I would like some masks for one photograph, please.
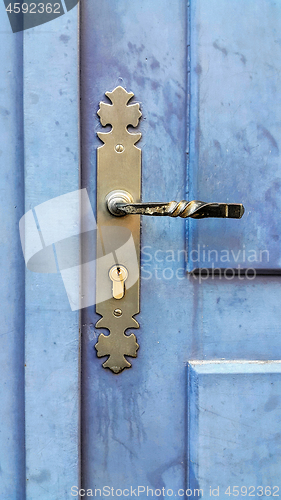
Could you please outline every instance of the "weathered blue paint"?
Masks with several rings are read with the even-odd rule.
[[[275,49],[274,29],[279,8],[262,0],[238,7],[230,2],[207,2],[192,0],[190,14],[192,54],[188,54],[187,7],[182,0],[154,2],[145,0],[140,3],[123,0],[95,1],[83,2],[81,39],[82,101],[82,182],[90,193],[92,205],[95,206],[97,132],[100,126],[96,112],[105,92],[120,84],[135,94],[135,100],[141,103],[143,118],[140,125],[143,166],[143,200],[160,201],[185,198],[188,142],[188,89],[191,85],[189,196],[209,201],[228,201],[243,202],[248,209],[245,221],[191,221],[192,227],[202,228],[197,232],[190,230],[191,249],[211,241],[216,250],[240,248],[253,242],[253,248],[263,249],[270,245],[270,268],[278,268],[278,254],[271,231],[270,209],[253,216],[248,211],[264,200],[263,191],[269,188],[277,167],[278,157],[269,152],[268,143],[262,142],[261,164],[249,158],[257,153],[242,150],[243,137],[233,139],[242,117],[232,124],[230,112],[219,116],[216,108],[211,114],[214,99],[210,94],[203,107],[203,95],[193,75],[188,82],[189,55],[193,73],[198,40],[216,32],[218,48],[200,45],[200,58],[209,60],[213,72],[209,83],[206,69],[205,90],[214,89],[225,67],[223,57],[230,57],[229,72],[232,77],[223,91],[233,88],[233,102],[245,107],[246,120],[259,110],[262,81],[260,65],[266,63],[259,61],[252,103],[241,87],[249,76],[249,70],[243,62],[243,44],[245,40],[249,61],[256,52],[256,28],[251,26],[253,9],[260,26],[263,8],[266,14],[263,35],[266,39],[267,53]],[[121,489],[140,486],[178,490],[201,481],[196,468],[193,477],[189,477],[188,449],[190,436],[188,432],[188,408],[194,423],[201,417],[201,410],[192,398],[188,407],[187,374],[189,360],[254,360],[281,359],[281,338],[279,332],[281,291],[278,277],[256,277],[253,281],[240,277],[229,279],[219,276],[207,279],[186,274],[185,250],[186,236],[184,221],[142,217],[142,263],[140,328],[137,332],[140,349],[131,369],[117,376],[101,368],[102,360],[97,359],[94,348],[99,332],[94,327],[97,317],[93,306],[83,312],[82,402],[82,483],[84,488],[93,489],[108,486]],[[216,120],[222,120],[220,131],[232,147],[227,153],[236,162],[226,161],[226,151],[222,162],[218,164],[219,178],[211,174],[206,165],[213,167],[213,158],[202,165],[201,148],[203,139],[215,147],[212,127]],[[271,394],[270,384],[277,375],[263,374],[262,367],[259,374],[247,374],[247,385],[256,395],[245,399],[245,419],[250,419],[251,412],[262,399],[258,394],[258,382],[263,383],[264,405]],[[233,387],[233,397],[238,398],[243,389],[242,377],[233,380],[227,370],[230,365],[222,363],[221,379],[229,401]],[[198,144],[199,148],[194,146],[196,119],[204,110],[211,115]],[[230,34],[239,44],[225,54],[221,40],[225,35],[231,22]],[[261,124],[275,135],[277,114],[267,119],[263,109],[260,116]],[[277,480],[276,467],[263,469],[263,483],[272,484]],[[232,74],[238,64],[241,73],[237,93]],[[212,430],[212,419],[205,415],[203,430],[207,433]],[[258,171],[266,162],[271,166],[267,177]],[[270,90],[265,96],[273,111],[272,101],[274,92]],[[275,416],[269,415],[267,422],[276,430]],[[236,448],[234,461],[243,456],[243,451]],[[224,445],[228,447],[226,426],[223,431]],[[259,39],[258,46],[264,59],[263,41]],[[213,389],[213,405],[220,400]],[[248,443],[256,441],[254,432],[248,439]],[[219,462],[219,448],[213,448]],[[246,29],[248,25],[251,36],[247,40]],[[194,381],[201,379],[195,369]],[[243,171],[238,164],[243,156]],[[261,434],[265,424],[263,419],[260,426]],[[257,475],[257,459],[253,466]],[[193,438],[198,442],[198,431]],[[259,174],[253,175],[253,166]],[[219,419],[221,427],[225,419]]]
[[[0,261],[1,277],[0,285],[1,293],[0,368],[1,372],[0,395],[0,420],[1,424],[0,435],[0,485],[1,495],[12,500],[24,499],[25,492],[24,419],[24,263],[21,257],[21,249],[18,230],[18,221],[24,211],[23,149],[22,108],[22,34],[12,34],[8,19],[4,12],[4,4],[1,5],[0,26],[1,53],[0,58],[0,153],[1,175],[0,198],[1,222],[1,257]]]
[[[136,332],[140,345],[137,359],[133,360],[133,368],[117,376],[101,368],[102,361],[96,358],[94,346],[99,332],[93,327],[97,319],[94,307],[86,309],[82,322],[84,326],[83,342],[82,470],[84,487],[91,488],[108,485],[118,488],[145,485],[156,488],[165,481],[174,489],[183,484],[185,473],[185,446],[183,433],[185,414],[185,370],[183,361],[175,362],[174,357],[181,357],[180,335],[175,336],[179,329],[184,333],[188,328],[185,315],[176,318],[175,300],[182,304],[180,290],[184,291],[183,282],[146,280],[144,275],[141,288],[141,314],[137,317],[142,328]],[[143,175],[143,200],[181,199],[185,197],[186,156],[185,149],[186,123],[186,4],[180,0],[156,2],[144,1],[140,4],[126,1],[114,2],[108,0],[104,2],[86,2],[82,8],[82,58],[81,62],[82,80],[82,164],[83,186],[88,188],[93,206],[95,206],[96,148],[100,144],[95,132],[100,129],[97,113],[99,100],[104,100],[104,92],[120,84],[135,94],[135,101],[140,102],[143,115],[140,128],[143,138],[139,144],[142,149]],[[165,220],[158,218],[144,218],[142,222],[142,244],[150,246],[149,251],[175,249],[184,249],[185,223],[181,220]],[[179,263],[172,262],[170,267],[174,270],[185,266],[182,256]],[[174,341],[173,349],[169,348],[168,336]],[[147,270],[154,272],[154,265]]]
[[[26,270],[25,362],[26,366],[25,391],[27,488],[26,500],[69,499],[71,485],[79,483],[79,312],[71,311],[60,273],[54,274],[39,274]],[[78,64],[78,49],[77,8],[69,13],[49,23],[24,32],[24,135],[25,157],[25,211],[29,210],[50,199],[79,189],[79,175],[78,111],[79,107],[77,70]]]
[[[235,2],[220,0],[192,0],[190,10],[191,23],[190,38],[190,149],[189,198],[210,201],[244,202],[246,211],[242,221],[216,220],[190,221],[189,249],[194,252],[189,261],[189,270],[213,265],[220,268],[235,267],[280,270],[281,259],[279,230],[281,221],[280,188],[281,184],[280,155],[280,125],[281,103],[279,94],[281,47],[279,34],[280,30],[281,4],[272,0],[239,0]],[[211,249],[215,251],[208,258],[208,253]]]
[[[137,333],[140,349],[131,369],[117,376],[103,369],[94,349],[98,333],[94,327],[97,317],[92,306],[83,312],[82,477],[84,488],[127,487],[182,488],[233,483],[231,474],[236,472],[235,484],[262,480],[262,485],[274,485],[280,474],[280,458],[272,440],[278,435],[280,364],[256,362],[281,358],[280,315],[281,290],[278,277],[260,276],[253,280],[193,277],[185,273],[185,223],[181,220],[142,218],[142,273],[140,329]],[[279,40],[275,32],[280,16],[280,7],[271,0],[243,3],[243,12],[230,2],[192,0],[190,13],[191,37],[187,33],[187,5],[180,0],[155,2],[103,1],[93,0],[82,4],[82,114],[83,182],[95,207],[97,130],[101,129],[96,112],[105,92],[120,84],[133,91],[142,108],[143,200],[165,200],[186,198],[186,179],[189,84],[191,95],[190,122],[191,126],[189,188],[191,197],[222,201],[241,201],[256,211],[241,221],[191,221],[190,251],[199,245],[215,245],[215,250],[244,248],[270,249],[269,269],[279,269],[278,229],[272,221],[278,221],[278,142],[277,138],[279,103],[276,93]],[[1,410],[2,424],[0,457],[2,489],[7,499],[70,499],[70,486],[79,484],[79,423],[78,419],[79,349],[79,313],[71,313],[60,275],[36,275],[26,270],[25,300],[26,310],[24,318],[24,266],[19,247],[17,222],[25,210],[79,187],[78,144],[77,36],[76,11],[24,34],[24,72],[22,68],[21,35],[7,35],[7,17],[1,18],[3,44],[11,57],[1,61],[2,113],[0,118],[4,176],[0,198],[4,222],[2,237],[7,248],[1,252],[3,331],[1,335]],[[218,113],[215,90],[219,79],[228,83],[220,87],[220,94],[238,111]],[[23,337],[25,320],[25,417],[27,482],[24,476]],[[25,209],[23,203],[23,171],[21,78],[24,82]],[[265,53],[272,67],[268,69],[273,75],[264,89]],[[191,79],[188,83],[189,59],[187,47],[191,43]],[[263,152],[251,151],[256,137]],[[241,160],[246,179],[236,167]],[[265,211],[259,212],[262,201],[268,201]],[[222,160],[216,163],[218,152],[221,144]],[[254,88],[245,86],[252,75]],[[218,134],[212,130],[215,115]],[[216,176],[208,166],[217,165]],[[223,46],[225,36],[232,44]],[[241,124],[247,125],[243,137]],[[16,206],[18,213],[6,208]],[[11,77],[12,90],[6,82]],[[227,100],[232,89],[232,102]]]
[[[210,497],[210,488],[219,488],[219,498],[228,499],[227,489],[230,485],[232,493],[235,486],[234,495],[241,499],[247,487],[247,496],[250,493],[265,497],[265,487],[269,486],[267,493],[281,494],[278,479],[280,472],[280,426],[281,408],[280,404],[281,362],[223,362],[192,362],[189,366],[188,396],[189,400],[189,482],[188,487],[193,493],[190,498],[198,498],[198,494],[193,490],[201,489],[201,497]],[[263,488],[262,495],[259,487]]]

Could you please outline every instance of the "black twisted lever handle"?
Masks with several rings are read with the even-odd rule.
[[[173,201],[166,203],[115,203],[115,210],[119,212],[118,215],[124,214],[137,214],[155,216],[161,216],[180,217],[185,218],[189,217],[198,219],[211,217],[216,218],[229,218],[240,219],[244,213],[244,208],[242,204],[210,203],[194,200],[189,202],[185,200],[179,202]]]

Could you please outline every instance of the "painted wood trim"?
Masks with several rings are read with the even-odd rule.
[[[67,296],[60,273],[48,274],[35,273],[26,269],[25,363],[26,459],[26,500],[37,499],[44,500],[69,498],[72,485],[79,485],[80,470],[79,459],[79,446],[80,368],[79,311],[71,311]],[[34,209],[37,205],[80,188],[79,145],[78,25],[78,7],[46,24],[24,32],[24,137],[25,159],[25,211]]]
[[[0,40],[2,48],[0,58],[0,160],[1,169],[0,200],[1,223],[0,242],[1,253],[0,266],[1,279],[0,284],[1,306],[0,339],[0,367],[1,373],[0,396],[0,420],[1,424],[0,441],[0,473],[1,495],[12,500],[24,499],[25,479],[24,424],[24,265],[19,237],[18,222],[24,211],[23,159],[22,112],[22,33],[13,34],[5,10],[3,1],[0,8]]]

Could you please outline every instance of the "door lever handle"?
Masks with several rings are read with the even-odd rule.
[[[131,196],[128,192],[115,190],[106,197],[107,207],[111,214],[116,216],[135,215],[163,216],[187,218],[189,217],[198,219],[207,218],[227,218],[240,219],[244,213],[244,207],[242,204],[214,203],[209,203],[196,200],[190,201],[183,200],[179,202],[173,201],[166,203],[149,202],[145,203],[134,203]]]
[[[141,132],[133,133],[127,126],[136,127],[142,114],[138,103],[129,103],[134,94],[119,86],[111,92],[105,92],[110,102],[100,102],[98,113],[102,126],[111,125],[111,130],[97,133],[103,144],[97,150],[97,228],[97,235],[96,286],[96,311],[101,317],[96,324],[96,328],[108,328],[109,335],[100,334],[95,346],[98,357],[108,356],[103,364],[103,368],[108,368],[116,374],[126,368],[130,368],[131,364],[127,358],[136,358],[139,346],[135,335],[127,330],[140,327],[134,316],[139,313],[140,271],[140,218],[126,216],[133,215],[165,216],[200,219],[208,217],[241,219],[245,210],[242,204],[216,203],[208,203],[196,200],[164,203],[139,203],[141,196],[141,149],[134,145],[141,139]]]

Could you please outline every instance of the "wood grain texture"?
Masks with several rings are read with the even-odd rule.
[[[171,319],[178,310],[173,307],[179,296],[179,285],[158,282],[141,279],[141,314],[135,316],[141,326],[137,332],[140,348],[131,368],[118,377],[101,368],[102,360],[97,359],[94,348],[99,331],[94,328],[97,316],[93,307],[85,310],[83,318],[83,426],[83,487],[98,488],[108,484],[119,488],[144,484],[162,484],[164,477],[169,477],[171,487],[183,484],[185,474],[183,429],[185,400],[184,364],[170,362],[177,351],[180,357],[180,346],[176,332],[186,327],[185,316],[173,325]],[[156,201],[185,198],[186,155],[185,150],[186,122],[186,5],[182,1],[136,2],[107,0],[103,2],[84,2],[81,6],[82,142],[83,186],[87,187],[94,207],[96,188],[96,148],[101,145],[96,135],[101,129],[97,114],[99,101],[104,100],[104,92],[121,85],[135,94],[133,102],[139,102],[143,116],[138,130],[143,133],[138,145],[142,150],[142,199]],[[155,217],[142,219],[142,241],[154,251],[162,249],[184,248],[185,223],[181,220],[168,220]],[[171,336],[175,344],[170,353],[167,344]],[[169,307],[163,299],[163,289],[171,301]],[[173,414],[177,423],[167,432]],[[179,263],[171,263],[173,269],[177,269]]]
[[[188,270],[212,266],[222,268],[233,267],[280,270],[280,176],[280,121],[281,105],[279,96],[281,47],[279,33],[281,5],[273,0],[243,1],[234,2],[221,0],[195,0],[190,2],[190,165],[189,180],[190,198],[208,201],[244,203],[246,212],[241,220],[204,220],[199,223],[189,221],[190,234],[189,251],[200,249],[198,261],[196,253],[190,255]],[[208,258],[208,253],[211,249],[215,251]]]
[[[192,498],[198,497],[194,490],[199,488],[204,490],[202,496],[210,496],[210,488],[220,488],[219,498],[228,498],[226,491],[228,487],[238,486],[240,494],[236,498],[243,498],[240,486],[254,487],[256,496],[258,485],[263,487],[277,485],[281,462],[279,449],[280,433],[280,400],[281,362],[220,362],[213,363],[205,362],[190,363],[188,392],[189,402],[189,481],[188,486],[193,492]]]
[[[103,369],[94,349],[98,333],[94,327],[97,317],[93,306],[83,312],[82,448],[83,460],[83,488],[94,489],[108,485],[115,488],[136,487],[142,485],[155,489],[165,487],[175,491],[188,486],[188,409],[197,419],[197,406],[188,407],[187,366],[189,360],[255,360],[280,359],[280,285],[278,277],[260,276],[253,280],[222,277],[203,279],[186,274],[186,235],[184,221],[142,217],[142,253],[141,294],[138,337],[140,348],[133,367],[117,376]],[[220,37],[216,43],[219,48],[205,44],[204,37],[213,32],[223,38],[230,22],[234,23],[230,31],[231,37],[236,32],[239,45],[245,40],[248,59],[253,62],[256,49],[253,23],[250,41],[241,37],[251,22],[251,1],[236,11],[231,2],[209,2],[208,6],[200,0],[191,2],[191,54],[188,53],[189,38],[187,34],[188,15],[185,2],[132,2],[86,1],[82,5],[81,51],[82,55],[82,136],[83,186],[88,188],[94,207],[96,191],[96,148],[101,144],[95,134],[101,130],[96,112],[106,90],[113,90],[118,84],[135,93],[135,102],[140,102],[143,115],[140,125],[142,136],[139,146],[142,150],[142,199],[147,202],[186,198],[186,176],[187,152],[190,144],[190,197],[207,200],[243,202],[248,209],[253,205],[255,210],[265,188],[265,176],[259,172],[253,177],[252,169],[257,164],[243,148],[243,138],[232,137],[232,126],[236,130],[244,115],[232,124],[229,110],[223,114],[217,112],[213,93],[203,102],[202,88],[213,90],[224,75],[230,73],[225,91],[235,88],[233,74],[241,64],[241,74],[233,100],[239,107],[243,95],[246,121],[257,113],[266,129],[267,123],[259,104],[262,83],[259,66],[253,94],[254,103],[249,103],[241,84],[246,81],[241,47],[226,48],[228,55],[223,52]],[[268,210],[252,217],[249,213],[239,230],[240,221],[191,221],[192,227],[201,227],[200,232],[191,231],[192,249],[210,237],[217,248],[243,249],[245,233],[258,249],[273,243],[270,234],[272,227]],[[224,152],[219,179],[208,168],[213,162],[198,160],[204,137],[207,154],[209,142],[222,136],[232,145],[231,162]],[[191,139],[187,141],[189,124],[187,120],[189,55],[192,72],[198,46],[202,61],[209,60],[213,73],[210,81],[206,72],[201,88],[191,76]],[[255,15],[259,21],[265,8],[265,25],[278,23],[273,17],[280,7],[266,6],[262,0],[255,3]],[[262,142],[261,165],[270,164],[269,187],[279,158],[270,153],[266,142]],[[206,129],[198,144],[193,141],[199,113],[209,113]],[[230,385],[227,371],[221,373],[222,385],[237,398],[241,387],[238,382]],[[257,375],[249,375],[248,384],[256,391],[252,401],[261,405],[262,397],[258,394]],[[271,382],[277,374],[262,377],[263,394],[270,393]],[[270,265],[272,269],[278,267],[277,253],[271,246]],[[213,136],[213,117],[221,125],[219,137]],[[273,109],[271,90],[263,96]],[[204,422],[206,432],[210,431],[212,422],[206,418]],[[223,60],[230,55],[231,59],[226,71]],[[275,468],[268,475],[265,467],[264,478],[274,477]],[[256,442],[256,429],[247,442]],[[265,418],[260,425],[260,432],[264,432]],[[194,485],[200,479],[195,471]],[[238,170],[243,155],[243,170]],[[195,428],[194,440],[198,440],[198,433]]]
[[[0,158],[1,169],[0,198],[1,228],[0,239],[1,256],[0,263],[1,274],[0,287],[1,326],[0,335],[0,361],[1,373],[0,396],[1,403],[0,410],[1,431],[0,436],[0,473],[1,495],[12,500],[24,499],[25,491],[24,417],[24,265],[18,231],[18,221],[24,212],[23,146],[22,71],[22,34],[12,34],[3,2],[0,7],[0,39],[2,48],[0,58]]]
[[[69,498],[71,486],[79,483],[79,311],[71,311],[60,273],[54,274],[38,274],[26,270],[26,328],[25,347],[26,369],[25,387],[26,401],[26,434],[27,500],[35,499]],[[78,41],[77,8],[48,24],[24,32],[24,109],[25,151],[25,207],[26,211],[45,201],[79,189],[78,94]]]

